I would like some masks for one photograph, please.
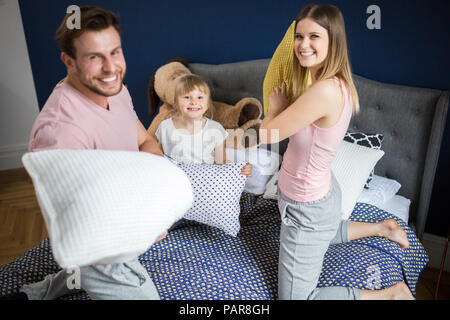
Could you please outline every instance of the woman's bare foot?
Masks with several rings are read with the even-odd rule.
[[[381,290],[361,290],[361,300],[415,300],[415,299],[405,282],[399,282],[394,285],[388,288]]]
[[[392,300],[415,300],[415,299],[406,283],[404,282],[399,282],[397,283],[391,287],[386,289]]]
[[[409,245],[409,243],[406,232],[400,227],[394,219],[390,219],[392,220],[381,221],[383,222],[378,223],[380,228],[380,232],[379,236],[384,237],[392,241],[399,243],[399,244],[402,249],[406,249]]]

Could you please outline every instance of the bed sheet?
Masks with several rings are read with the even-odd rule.
[[[237,237],[231,237],[219,229],[189,221],[182,226],[170,232],[166,238],[154,245],[138,258],[148,271],[163,300],[268,300],[277,299],[277,278],[280,220],[277,202],[244,192],[240,200],[241,210],[240,220],[242,228]],[[400,219],[372,205],[361,203],[357,203],[350,218],[351,221],[376,222],[393,218],[406,230],[410,244],[406,250],[401,250],[399,245],[386,239],[375,237],[361,239],[347,243],[330,246],[325,256],[323,267],[318,286],[347,286],[365,289],[380,289],[389,287],[399,281],[405,281],[415,296],[419,275],[429,261],[427,254],[412,230]],[[16,292],[24,284],[42,280],[46,275],[60,270],[52,256],[48,238],[37,246],[5,266],[0,267],[0,295]],[[84,291],[60,298],[71,300],[90,299]]]

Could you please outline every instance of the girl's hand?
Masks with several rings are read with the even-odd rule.
[[[167,229],[166,231],[165,231],[156,239],[155,243],[160,241],[166,237],[168,233]]]
[[[286,85],[284,81],[283,82],[281,88],[276,86],[269,97],[270,111],[275,113],[278,114],[284,110],[289,104],[289,100],[286,94]]]
[[[251,177],[252,175],[252,167],[251,163],[247,163],[242,169],[240,173],[240,174],[244,175],[248,177]]]

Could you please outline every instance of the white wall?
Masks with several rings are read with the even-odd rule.
[[[37,98],[33,80],[29,58],[18,1],[19,0],[0,0],[0,117],[0,170],[22,167],[21,160],[21,156],[27,150],[30,131],[33,123],[39,111]]]

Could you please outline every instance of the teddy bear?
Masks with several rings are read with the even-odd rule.
[[[229,134],[226,140],[226,147],[234,149],[243,150],[256,147],[260,144],[258,136],[258,130],[261,122],[260,118],[262,114],[262,104],[256,99],[249,96],[238,101],[234,106],[226,103],[215,101],[212,102],[214,111],[212,116],[207,113],[204,115],[218,122],[226,129]],[[177,82],[182,76],[193,73],[187,67],[189,61],[184,58],[176,58],[157,69],[156,73],[150,77],[148,88],[149,112],[150,116],[154,116],[158,104],[162,102],[158,113],[152,121],[148,129],[149,134],[156,138],[155,133],[157,129],[162,121],[171,117],[175,114],[174,99],[174,93]]]

